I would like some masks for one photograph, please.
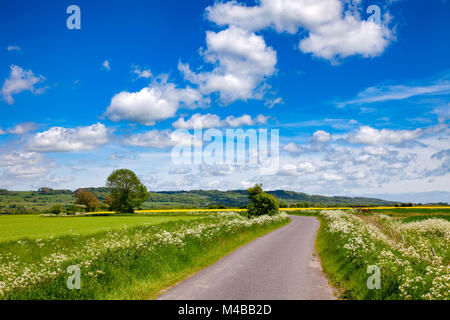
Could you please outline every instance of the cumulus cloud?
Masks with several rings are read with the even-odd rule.
[[[238,166],[226,164],[208,165],[205,164],[200,166],[199,170],[203,173],[213,176],[228,176],[232,174],[233,173],[237,172]]]
[[[187,121],[182,117],[180,118],[172,124],[174,128],[181,129],[185,129],[189,130],[194,128],[196,123],[199,128],[207,129],[208,128],[231,127],[249,126],[257,124],[263,124],[267,123],[269,116],[259,115],[255,118],[253,118],[249,115],[245,114],[239,117],[229,116],[222,120],[218,115],[212,114],[200,114],[198,113],[193,115]]]
[[[299,46],[300,50],[306,53],[310,53],[318,57],[333,61],[350,56],[359,55],[366,58],[380,56],[387,47],[393,37],[390,30],[385,27],[380,27],[373,22],[364,21],[357,17],[347,13],[344,18],[340,18],[332,22],[317,26],[311,29],[308,37],[300,41]]]
[[[251,32],[235,27],[231,27],[219,32],[207,31],[206,38],[207,49],[202,53],[205,61],[214,65],[214,70],[207,72],[193,72],[188,64],[179,63],[179,69],[184,75],[185,79],[199,86],[199,90],[204,94],[219,93],[221,101],[227,104],[239,100],[246,100],[250,99],[261,98],[260,94],[257,89],[261,89],[261,85],[265,79],[275,73],[275,66],[277,62],[276,52],[270,47],[266,45],[263,37]]]
[[[373,145],[386,145],[399,144],[410,141],[418,139],[423,133],[423,129],[409,130],[395,130],[383,129],[379,130],[368,126],[362,126],[355,132],[348,134],[347,141],[351,143]]]
[[[323,179],[327,181],[339,181],[343,180],[343,177],[339,175],[331,173],[324,173],[322,176]]]
[[[297,171],[300,173],[304,173],[304,174],[308,173],[312,173],[316,172],[316,166],[310,162],[300,162],[297,167]]]
[[[322,130],[317,130],[319,131],[314,132],[313,137],[313,141],[314,141],[318,143],[325,143],[331,140],[332,139],[330,134],[329,133]]]
[[[156,121],[168,119],[175,116],[176,112],[180,107],[195,108],[208,104],[208,100],[203,97],[198,91],[189,87],[181,89],[171,83],[159,82],[154,82],[149,86],[144,88],[137,92],[130,92],[124,91],[117,94],[111,99],[111,102],[105,113],[106,117],[110,120],[116,122],[126,120],[136,122],[145,125],[154,125]]]
[[[33,122],[23,122],[25,123],[18,124],[12,128],[8,129],[8,133],[14,134],[17,135],[22,135],[30,132],[36,129],[37,128],[37,124]]]
[[[31,137],[28,141],[28,148],[33,151],[40,152],[64,152],[90,150],[100,147],[108,142],[108,132],[106,127],[101,122],[90,126],[73,128],[53,127],[46,131],[38,133]]]
[[[176,146],[189,146],[200,145],[203,143],[195,138],[195,137],[187,132],[180,131],[160,130],[154,129],[144,133],[140,133],[128,136],[122,139],[122,143],[126,145],[138,147],[166,148]]]
[[[25,70],[19,66],[15,65],[10,65],[10,73],[9,77],[5,80],[3,86],[1,90],[1,94],[4,100],[10,105],[14,104],[13,95],[18,94],[25,91],[29,91],[35,94],[40,94],[44,92],[46,88],[36,88],[35,85],[39,83],[44,81],[46,79],[41,75],[36,77],[31,70]]]
[[[41,178],[49,173],[49,169],[56,166],[54,162],[46,158],[41,154],[35,152],[13,151],[0,155],[0,167],[5,167],[5,170],[3,171],[2,178],[8,180],[33,180]]]
[[[289,164],[289,163],[281,166],[281,167],[278,171],[278,175],[285,176],[295,176],[298,174],[297,171],[297,166],[293,164]]]
[[[293,153],[293,154],[302,152],[302,148],[296,144],[292,142],[291,142],[283,146],[283,150],[289,153]]]
[[[177,129],[193,129],[197,122],[198,126],[205,129],[210,128],[220,127],[222,122],[221,118],[217,115],[208,113],[209,114],[202,114],[198,113],[193,115],[186,121],[183,116],[173,123],[172,126]]]
[[[306,31],[306,35],[299,43],[299,49],[306,53],[310,53],[315,56],[333,61],[353,55],[360,55],[364,57],[372,57],[380,55],[394,38],[392,31],[384,25],[378,26],[375,22],[363,20],[360,13],[362,9],[361,2],[345,2],[338,0],[261,0],[258,5],[250,6],[234,1],[224,3],[218,2],[206,10],[208,19],[222,26],[235,26],[250,31],[257,31],[267,28],[272,28],[281,33],[297,34],[300,29]],[[386,18],[390,17],[387,12]]]

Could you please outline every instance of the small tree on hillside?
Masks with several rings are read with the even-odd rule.
[[[140,206],[148,199],[149,195],[147,189],[140,181],[133,171],[126,169],[119,169],[114,171],[107,179],[106,186],[111,190],[111,203],[110,208],[116,212],[125,213],[134,213],[134,209]]]
[[[248,216],[251,217],[265,215],[274,215],[278,214],[279,208],[279,201],[272,195],[263,192],[262,188],[262,184],[256,184],[254,187],[247,189],[248,195],[251,202],[247,207]]]
[[[95,211],[99,204],[98,200],[93,193],[90,192],[85,189],[80,189],[75,192],[76,201],[75,203],[77,204],[86,206],[86,211],[89,212]]]

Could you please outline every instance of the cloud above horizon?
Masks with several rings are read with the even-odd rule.
[[[41,94],[47,89],[45,87],[37,88],[34,86],[37,84],[45,81],[45,77],[41,75],[37,76],[30,70],[25,70],[19,66],[15,65],[10,65],[10,74],[8,78],[4,82],[0,92],[3,98],[9,105],[13,105],[15,101],[14,100],[13,96],[25,91],[29,91],[36,95]]]

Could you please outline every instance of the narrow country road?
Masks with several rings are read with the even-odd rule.
[[[287,225],[251,242],[228,255],[162,294],[158,299],[169,300],[289,300],[303,299],[307,300],[318,299],[335,299],[333,294],[321,269],[320,261],[313,256],[315,239],[319,226],[319,221],[312,217],[290,216],[292,222]]]

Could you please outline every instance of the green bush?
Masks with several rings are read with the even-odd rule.
[[[270,216],[278,214],[279,210],[279,202],[273,195],[263,192],[261,185],[256,184],[253,188],[247,189],[251,203],[247,207],[247,212],[249,217],[252,217],[264,215],[270,215]]]
[[[60,204],[57,204],[53,205],[48,211],[50,212],[48,213],[59,214],[62,212],[63,206]]]

